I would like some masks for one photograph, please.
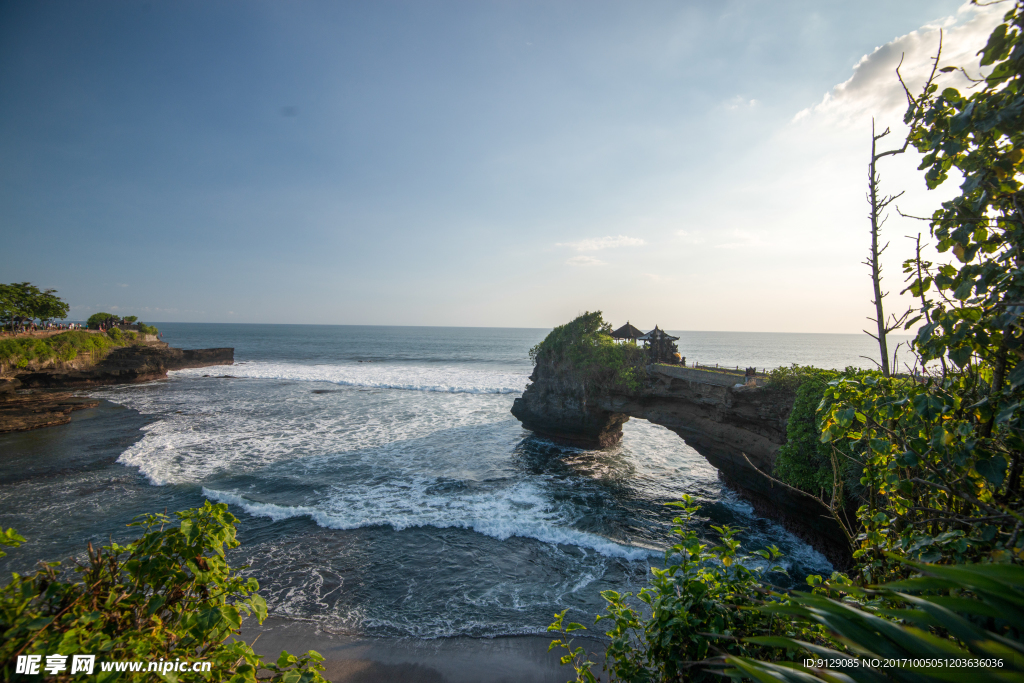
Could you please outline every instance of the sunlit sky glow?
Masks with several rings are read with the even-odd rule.
[[[0,282],[26,281],[60,290],[78,320],[100,310],[164,321],[549,327],[599,307],[613,323],[686,330],[858,332],[871,312],[865,187],[872,115],[897,146],[905,101],[894,71],[902,53],[910,87],[920,86],[944,29],[944,64],[977,65],[976,55],[1006,7],[978,9],[952,1],[768,2],[121,2],[0,2]],[[883,185],[906,214],[928,215],[957,185],[926,192],[914,153],[883,162]],[[885,260],[891,311],[903,306],[900,262],[911,254],[909,236],[928,226],[894,214],[884,229],[892,244]]]

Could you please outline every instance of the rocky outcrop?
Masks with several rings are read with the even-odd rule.
[[[610,411],[593,401],[588,401],[582,388],[551,373],[545,373],[536,369],[530,378],[533,382],[520,398],[515,399],[511,412],[523,423],[524,427],[561,443],[586,448],[603,448],[616,444],[622,438],[622,426],[629,418],[628,414]]]
[[[72,411],[98,406],[99,401],[53,390],[57,388],[76,388],[114,384],[139,382],[165,378],[169,370],[233,364],[233,348],[184,350],[170,347],[162,341],[116,348],[97,361],[85,354],[71,361],[23,371],[14,378],[0,378],[0,433],[27,430],[69,423]]]
[[[531,377],[532,383],[515,402],[511,411],[527,429],[557,441],[592,448],[611,446],[621,438],[622,425],[632,416],[672,429],[719,471],[721,478],[765,516],[780,521],[828,557],[839,568],[850,566],[851,552],[843,530],[816,498],[770,478],[778,448],[785,443],[787,422],[794,400],[794,394],[765,387],[713,383],[673,376],[670,370],[659,370],[657,366],[648,367],[649,386],[634,395],[586,392],[572,386],[550,369],[538,366]]]
[[[99,400],[74,396],[69,392],[39,391],[17,391],[20,387],[19,380],[1,380],[0,385],[0,433],[29,430],[49,426],[67,424],[70,420],[72,411],[99,406]]]
[[[116,348],[96,363],[67,364],[35,371],[22,372],[16,376],[24,387],[79,387],[147,381],[166,377],[168,371],[181,369],[233,364],[233,348],[223,348],[187,350],[172,348],[163,342]]]

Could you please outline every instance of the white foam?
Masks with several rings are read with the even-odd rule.
[[[343,461],[372,468],[425,468],[460,467],[465,458],[477,458],[476,452],[494,447],[506,452],[515,434],[488,428],[489,423],[506,424],[514,419],[507,413],[511,395],[457,393],[440,395],[415,392],[379,392],[373,394],[344,391],[326,396],[314,396],[301,383],[272,387],[256,382],[198,381],[192,379],[153,389],[138,384],[99,389],[93,393],[160,419],[144,427],[145,436],[120,454],[119,463],[136,467],[155,485],[201,483],[215,476],[252,472],[282,461],[294,462],[299,470],[314,468],[345,453]],[[433,433],[474,428],[464,442],[449,444],[443,439],[423,445]],[[478,443],[482,439],[501,443]]]
[[[308,365],[289,363],[254,362],[230,366],[218,366],[174,371],[169,375],[183,377],[225,374],[243,378],[288,380],[329,383],[346,386],[449,393],[510,394],[523,392],[528,381],[527,374],[462,366],[443,365],[433,366],[401,365],[378,363],[364,363],[341,365]]]
[[[413,527],[458,528],[468,529],[501,540],[515,536],[532,538],[544,543],[570,545],[591,549],[605,556],[639,560],[658,554],[656,550],[622,545],[601,536],[573,529],[565,512],[556,508],[536,485],[524,482],[502,489],[476,494],[457,493],[448,495],[432,493],[426,481],[403,484],[392,482],[371,486],[333,486],[329,497],[317,506],[287,506],[251,500],[235,492],[202,488],[204,496],[215,501],[237,505],[251,515],[265,517],[275,521],[308,515],[318,526],[339,530],[388,525],[397,531]]]

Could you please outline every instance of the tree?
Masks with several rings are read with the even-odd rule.
[[[37,319],[42,323],[46,323],[53,320],[66,318],[69,311],[69,305],[65,302],[56,296],[56,290],[49,289],[42,292],[33,299],[33,317]]]
[[[881,229],[887,217],[884,214],[885,209],[903,193],[880,197],[878,192],[881,180],[877,168],[878,161],[887,156],[902,154],[908,148],[909,140],[905,141],[901,148],[880,152],[875,151],[878,141],[891,133],[889,128],[879,134],[875,134],[875,122],[872,118],[872,133],[871,156],[868,168],[868,190],[867,197],[870,207],[869,215],[870,223],[871,243],[868,256],[864,263],[870,268],[874,298],[872,302],[875,307],[875,317],[868,319],[876,322],[877,334],[864,331],[878,342],[881,360],[880,368],[884,376],[890,376],[890,366],[887,345],[887,335],[901,326],[909,315],[909,310],[900,316],[893,315],[887,323],[882,300],[888,293],[882,291],[882,267],[879,259],[882,253],[888,248],[889,244],[879,247],[879,238]]]
[[[38,320],[42,323],[55,319],[61,319],[66,318],[69,310],[68,304],[56,296],[57,290],[52,289],[42,290],[28,282],[23,282],[6,285],[0,285],[0,321],[9,325],[23,324],[32,320]]]
[[[105,324],[113,320],[117,320],[117,316],[104,312],[99,312],[90,316],[87,321],[87,326],[91,329],[98,329],[100,325]]]
[[[911,128],[910,141],[924,155],[920,167],[930,190],[943,184],[954,167],[963,177],[959,194],[932,213],[931,230],[938,252],[952,255],[952,262],[939,265],[921,260],[920,253],[904,264],[911,294],[920,299],[919,313],[905,324],[906,329],[924,319],[913,344],[922,368],[941,360],[941,372],[932,373],[924,383],[896,377],[835,382],[828,395],[834,402],[823,417],[822,439],[828,441],[843,439],[858,443],[865,453],[863,481],[869,500],[860,510],[863,546],[854,553],[868,581],[904,571],[887,553],[948,562],[984,561],[1024,563],[1024,495],[1021,490],[1024,444],[1024,213],[1024,5],[1017,1],[980,53],[982,67],[993,67],[989,76],[973,79],[980,87],[968,98],[952,87],[941,91],[931,82],[919,98],[911,97],[905,120]]]

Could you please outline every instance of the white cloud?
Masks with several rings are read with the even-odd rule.
[[[859,123],[866,117],[874,116],[881,121],[901,120],[906,107],[906,96],[895,73],[902,57],[903,61],[900,72],[912,94],[918,95],[932,67],[932,61],[939,45],[939,31],[943,30],[943,48],[940,66],[963,66],[973,77],[979,74],[977,51],[983,48],[991,31],[1000,21],[1006,10],[1005,5],[978,7],[968,3],[960,8],[957,14],[926,25],[920,29],[899,37],[863,56],[855,66],[851,77],[825,94],[821,102],[796,114],[794,122],[816,115],[825,117],[835,123]],[[956,87],[962,90],[971,84],[960,72],[939,75],[939,87]]]
[[[579,255],[571,258],[566,261],[566,265],[577,266],[600,266],[607,265],[604,261],[585,255]]]
[[[626,246],[641,246],[647,243],[642,239],[620,235],[618,236],[608,236],[597,238],[591,238],[569,243],[559,243],[555,246],[569,247],[579,251],[595,251]]]

